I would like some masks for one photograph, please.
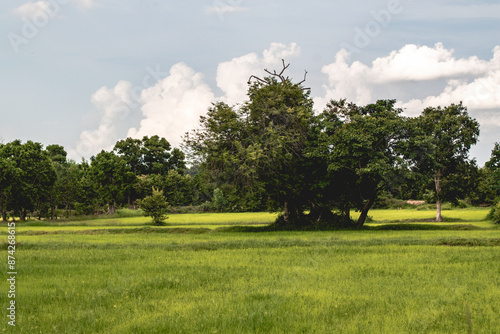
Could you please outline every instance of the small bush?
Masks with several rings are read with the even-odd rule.
[[[494,206],[493,206],[488,215],[487,218],[488,219],[492,220],[492,222],[496,224],[500,224],[500,201]]]
[[[143,211],[140,209],[136,210],[132,209],[119,209],[115,211],[117,216],[122,218],[131,217],[138,217],[143,216]]]
[[[163,191],[159,190],[153,188],[153,193],[151,196],[147,196],[142,200],[138,201],[138,205],[142,210],[144,215],[152,217],[154,225],[163,225],[165,220],[169,217],[166,216],[168,209],[169,205],[166,199],[163,195]]]

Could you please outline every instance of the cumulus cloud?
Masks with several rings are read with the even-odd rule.
[[[261,57],[256,53],[252,53],[223,62],[218,65],[216,78],[218,86],[225,94],[219,99],[231,105],[245,101],[248,87],[247,82],[251,75],[257,75],[264,74],[263,69],[268,68],[271,70],[275,68],[280,68],[282,59],[287,60],[300,54],[300,48],[296,43],[292,43],[288,46],[280,43],[272,43],[268,49],[264,50]]]
[[[418,83],[425,85],[438,80],[445,80],[446,86],[437,94],[421,99],[412,99],[398,104],[413,113],[419,112],[425,107],[431,105],[444,105],[463,101],[468,107],[485,109],[500,108],[500,47],[495,47],[491,60],[481,60],[476,57],[463,58],[457,59],[453,54],[453,50],[447,49],[439,42],[434,47],[411,45],[406,45],[384,57],[377,58],[369,65],[356,61],[349,63],[350,54],[345,50],[340,50],[337,54],[334,62],[323,67],[322,72],[327,76],[328,84],[324,85],[325,96],[316,98],[317,104],[324,105],[330,99],[346,98],[356,103],[363,104],[374,102],[374,92],[386,85],[404,83]],[[400,98],[396,96],[390,98]]]
[[[53,17],[54,13],[53,9],[48,1],[44,0],[39,1],[26,3],[15,9],[13,11],[14,14],[20,17],[28,18],[28,19],[32,20],[38,17],[43,16],[49,15],[49,17]]]
[[[469,109],[478,110],[489,110],[500,109],[500,46],[496,46],[493,51],[493,57],[488,61],[483,61],[484,65],[476,67],[476,73],[464,73],[457,79],[453,78],[449,78],[445,87],[441,92],[435,95],[431,95],[422,99],[412,99],[407,102],[399,103],[402,107],[407,109],[411,113],[415,113],[428,106],[446,105],[462,101]]]
[[[181,140],[181,136],[196,126],[199,120],[199,116],[205,113],[210,105],[215,99],[214,95],[210,87],[204,82],[202,73],[196,73],[194,70],[183,63],[179,63],[171,67],[171,68],[168,76],[160,80],[153,86],[142,91],[140,99],[141,107],[143,118],[138,129],[134,128],[129,129],[127,136],[137,138],[141,138],[144,136],[158,135],[165,138],[174,146],[179,146]]]
[[[372,81],[380,83],[398,81],[414,81],[433,80],[441,78],[450,78],[481,74],[487,72],[489,65],[488,61],[480,60],[475,56],[463,59],[456,59],[453,55],[453,50],[445,49],[442,43],[438,43],[433,47],[423,46],[419,46],[412,44],[406,45],[397,51],[392,51],[389,56],[377,58],[373,63],[371,69],[367,69],[370,75]]]
[[[380,98],[393,98],[398,100],[397,106],[405,109],[407,115],[416,116],[427,106],[443,106],[462,101],[490,134],[495,133],[500,125],[500,46],[495,47],[491,59],[481,60],[476,57],[458,58],[454,56],[453,50],[447,49],[441,44],[430,46],[407,45],[367,64],[357,61],[350,61],[350,54],[345,50],[340,50],[331,64],[322,67],[325,95],[314,97],[316,109],[320,110],[328,100],[345,98],[361,105],[373,102]],[[287,60],[300,54],[300,47],[294,43],[288,45],[273,43],[261,53],[251,53],[217,64],[216,83],[222,92],[221,96],[217,96],[201,74],[182,62],[174,65],[167,72],[163,72],[141,86],[132,88],[131,83],[122,81],[112,88],[102,87],[92,97],[92,102],[101,113],[99,125],[93,130],[87,130],[81,134],[77,149],[81,156],[87,157],[104,149],[110,149],[116,141],[127,136],[138,138],[155,135],[163,136],[173,145],[178,147],[184,134],[198,125],[200,115],[204,115],[212,102],[223,101],[231,105],[244,102],[247,98],[247,81],[251,75],[265,76],[264,67],[272,70],[281,68],[282,59]]]
[[[205,114],[212,103],[216,101],[223,101],[231,105],[246,101],[247,81],[252,74],[265,75],[264,68],[274,69],[281,68],[282,59],[288,59],[300,53],[300,48],[294,43],[287,45],[273,42],[268,49],[263,51],[261,55],[250,53],[219,64],[217,68],[216,84],[223,92],[222,96],[216,96],[213,90],[204,80],[203,74],[199,73],[184,63],[174,64],[167,73],[149,70],[148,79],[154,78],[155,82],[149,88],[150,80],[145,80],[142,86],[132,87],[131,82],[121,81],[113,88],[103,87],[92,95],[92,103],[101,113],[100,121],[96,129],[82,132],[76,148],[76,155],[88,157],[97,153],[102,149],[110,150],[117,140],[127,137],[140,138],[147,136],[158,135],[165,138],[174,146],[178,147],[181,143],[184,134],[198,125],[200,116]],[[129,114],[134,114],[139,111],[143,115],[137,127],[130,127],[136,116],[130,118]]]
[[[119,81],[114,88],[102,87],[92,95],[91,101],[101,114],[98,126],[95,130],[86,130],[82,132],[76,147],[76,155],[86,157],[99,153],[102,149],[111,150],[116,142],[124,136],[120,132],[129,117],[138,108],[138,102],[134,97],[132,83],[125,81]]]

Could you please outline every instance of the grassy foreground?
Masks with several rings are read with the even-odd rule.
[[[243,233],[233,231],[227,226],[269,223],[275,217],[269,214],[189,215],[171,216],[166,227],[152,229],[143,218],[130,218],[60,223],[27,223],[16,226],[18,247],[16,254],[18,271],[16,300],[17,310],[16,328],[9,326],[4,313],[1,327],[4,332],[29,333],[487,333],[498,333],[500,321],[500,230],[484,220],[487,210],[458,210],[443,212],[449,221],[441,225],[443,229],[428,221],[434,213],[412,210],[374,210],[370,229],[360,231]],[[6,293],[1,293],[2,309],[7,307]],[[6,240],[6,227],[2,227],[2,239]],[[3,280],[2,289],[8,291],[7,283]],[[1,267],[7,273],[7,260]]]

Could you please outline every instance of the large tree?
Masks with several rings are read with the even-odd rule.
[[[313,118],[313,103],[309,95],[310,91],[302,86],[302,82],[296,83],[282,74],[288,66],[284,64],[281,72],[268,72],[269,76],[262,79],[252,76],[249,82],[248,99],[241,107],[232,107],[222,103],[216,103],[200,121],[200,127],[186,136],[186,145],[197,160],[202,160],[201,169],[214,180],[215,188],[220,188],[231,203],[235,197],[256,202],[265,199],[269,208],[274,211],[282,211],[285,224],[300,224],[308,202],[304,189],[306,184],[304,169],[306,165],[305,150]],[[223,186],[228,184],[232,186],[229,190]]]
[[[420,172],[427,173],[433,180],[436,204],[437,208],[436,215],[436,221],[442,221],[441,208],[443,200],[453,200],[456,192],[445,190],[447,180],[461,169],[468,169],[465,165],[469,164],[468,155],[471,146],[477,142],[479,134],[479,123],[469,115],[465,106],[461,102],[458,104],[454,104],[444,107],[428,107],[423,112],[415,121],[416,126],[420,132],[415,138],[426,143],[425,149],[419,157],[418,165],[420,165]]]
[[[253,153],[253,141],[250,135],[246,114],[240,109],[227,105],[221,101],[212,105],[208,110],[206,115],[200,117],[199,128],[186,134],[184,143],[192,164],[199,165],[198,174],[194,178],[204,197],[209,198],[215,189],[221,189],[230,202],[230,206],[242,210],[249,210],[262,209],[262,201],[264,193],[255,168],[256,153]]]
[[[307,178],[307,158],[305,154],[314,114],[313,105],[309,90],[302,85],[303,81],[295,83],[289,78],[283,76],[283,71],[288,67],[283,64],[283,69],[280,73],[268,71],[271,75],[263,79],[256,78],[250,85],[248,93],[249,99],[244,108],[249,126],[249,134],[252,139],[252,143],[248,148],[255,158],[255,167],[267,195],[272,209],[282,210],[285,224],[302,224],[304,211],[308,206],[308,200],[306,196]]]
[[[348,103],[344,100],[336,101],[332,100],[327,106],[323,113],[318,116],[316,145],[314,145],[313,154],[326,162],[327,173],[324,177],[322,194],[324,202],[340,209],[343,213],[346,220],[350,218],[349,211],[351,207],[361,211],[356,224],[360,228],[365,222],[369,211],[381,191],[391,185],[400,168],[405,168],[405,153],[402,145],[407,135],[405,120],[401,115],[402,110],[395,107],[395,100],[380,100],[375,103],[364,106]]]

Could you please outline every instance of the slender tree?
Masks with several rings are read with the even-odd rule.
[[[427,153],[421,155],[419,163],[421,166],[420,171],[429,175],[433,180],[437,210],[436,211],[436,221],[442,221],[441,209],[443,201],[451,199],[447,194],[454,194],[443,190],[446,178],[455,173],[460,166],[468,163],[468,157],[469,151],[472,145],[476,144],[479,134],[479,123],[474,119],[470,117],[465,106],[461,102],[458,104],[454,104],[444,107],[429,107],[424,110],[421,116],[416,119],[417,126],[420,131],[420,135],[416,137],[419,140],[426,140],[429,144]]]

